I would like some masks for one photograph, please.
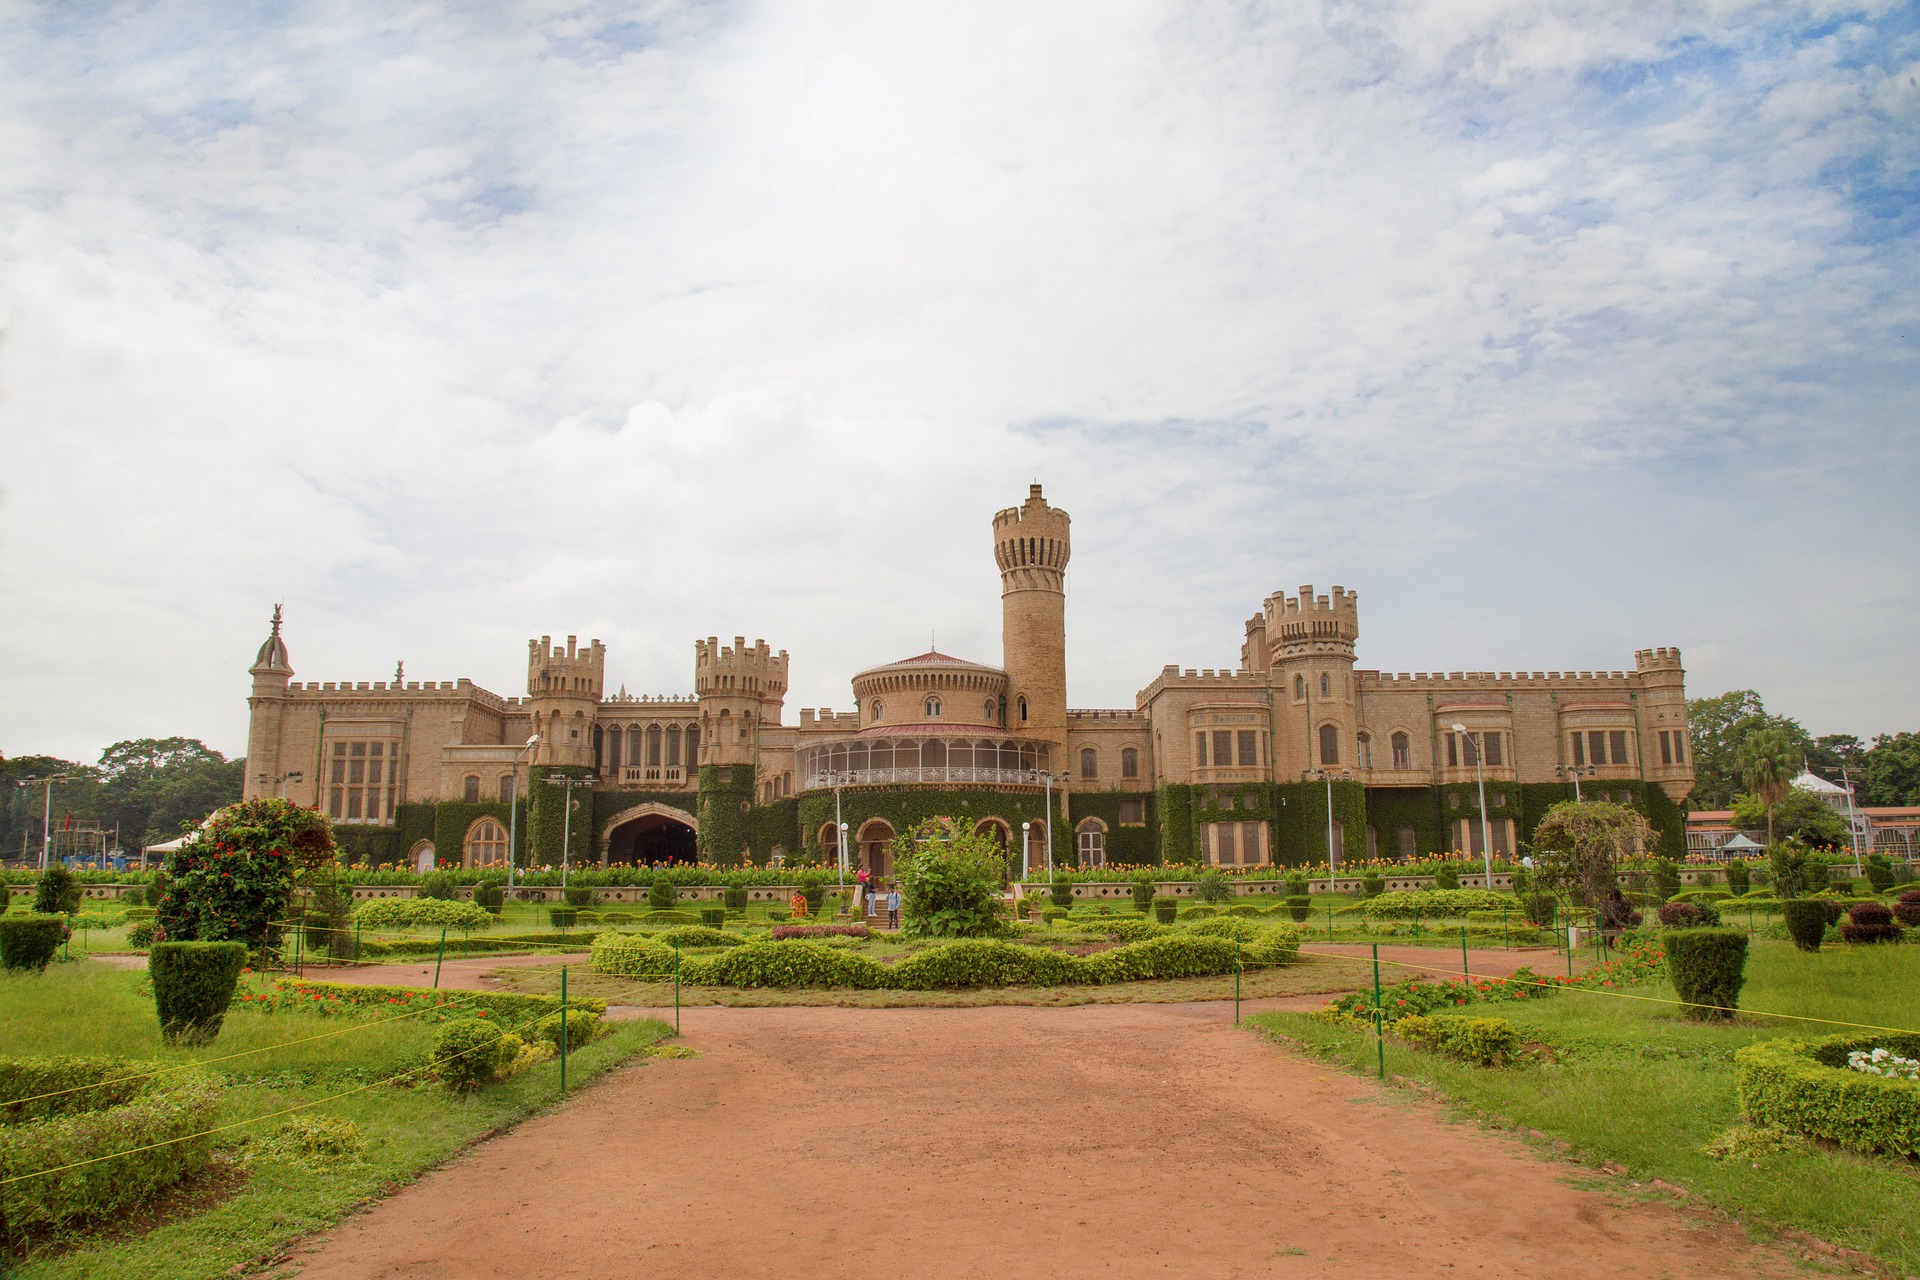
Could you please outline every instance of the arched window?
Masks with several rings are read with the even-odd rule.
[[[698,766],[698,751],[700,731],[697,725],[688,725],[685,730],[685,739],[686,765],[690,770]]]
[[[1404,732],[1396,732],[1391,736],[1390,743],[1392,755],[1392,768],[1396,770],[1411,770],[1410,743],[1409,735]]]
[[[514,798],[514,779],[511,774],[500,777],[499,782],[499,803],[511,803]]]
[[[1321,765],[1326,766],[1339,764],[1338,731],[1337,726],[1330,724],[1322,725],[1319,732],[1319,742]]]
[[[605,733],[605,757],[607,769],[610,775],[617,777],[622,766],[622,745],[623,737],[621,729],[617,726],[610,726]]]
[[[1294,685],[1294,696],[1296,700],[1304,700],[1306,693],[1306,683],[1303,675],[1296,674]]]
[[[838,828],[830,822],[822,825],[818,832],[818,841],[824,857],[837,860],[839,851]]]
[[[1371,739],[1369,734],[1362,733],[1357,735],[1356,746],[1356,764],[1358,768],[1365,770],[1372,768],[1371,757]]]
[[[942,706],[940,698],[936,696],[929,696],[925,702],[924,710],[926,718],[936,718],[942,715]]]
[[[1076,844],[1079,861],[1081,866],[1103,866],[1105,861],[1105,850],[1104,839],[1106,832],[1104,825],[1097,819],[1089,818],[1081,821],[1076,828]]]
[[[469,804],[478,803],[480,796],[480,780],[478,776],[470,775],[464,779],[464,786],[463,797],[465,802]]]
[[[1121,756],[1121,777],[1128,779],[1138,778],[1138,751],[1131,747],[1122,749]]]
[[[1322,673],[1319,678],[1320,697],[1327,698],[1331,696],[1330,685],[1330,678],[1327,674]]]
[[[1097,777],[1097,752],[1092,748],[1084,748],[1079,752],[1080,770],[1080,776],[1084,779],[1093,779]]]
[[[463,865],[470,867],[487,867],[506,864],[507,832],[498,821],[490,817],[482,817],[468,827],[463,847]]]
[[[881,700],[876,699],[871,703],[869,720],[876,723],[881,720],[883,713],[883,704]]]
[[[1017,705],[1018,709],[1018,718],[1021,723],[1025,723],[1028,719],[1028,706],[1026,698],[1022,695],[1018,699]]]
[[[996,716],[996,705],[994,700],[990,698],[985,700],[984,707],[984,723],[991,724],[995,722]]]

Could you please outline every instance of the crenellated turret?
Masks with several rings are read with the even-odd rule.
[[[1003,582],[1003,666],[1007,674],[1007,727],[1028,736],[1065,744],[1067,712],[1064,609],[1065,605],[1065,571],[1071,555],[1070,518],[1065,511],[1048,505],[1037,482],[1023,505],[998,512],[994,518],[995,557]]]
[[[280,748],[284,710],[293,671],[288,650],[281,636],[282,606],[276,603],[272,614],[270,634],[258,650],[255,662],[249,670],[252,677],[252,692],[249,698],[249,726],[247,768],[243,780],[243,798],[277,794],[273,779],[280,774]]]
[[[597,638],[581,649],[575,636],[568,636],[565,649],[553,644],[551,635],[529,641],[528,691],[532,726],[541,739],[532,759],[542,765],[593,766],[593,723],[604,685],[605,647]]]
[[[1275,757],[1280,777],[1302,777],[1321,771],[1344,773],[1357,768],[1358,709],[1353,667],[1358,634],[1357,595],[1336,584],[1329,595],[1316,596],[1310,583],[1293,598],[1277,592],[1265,600],[1263,620],[1278,713]]]
[[[704,754],[700,763],[720,765],[753,764],[762,725],[779,725],[787,684],[789,659],[785,649],[775,653],[762,638],[749,647],[743,637],[736,637],[731,647],[723,647],[715,636],[696,641],[696,693],[700,702]]]

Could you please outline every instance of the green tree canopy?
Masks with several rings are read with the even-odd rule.
[[[1656,848],[1658,838],[1645,818],[1630,806],[1598,801],[1564,801],[1548,809],[1533,838],[1535,889],[1571,902],[1581,898],[1596,907],[1616,884],[1616,872],[1621,861],[1633,853]]]
[[[1688,712],[1695,778],[1692,800],[1695,808],[1729,809],[1739,791],[1752,789],[1743,783],[1743,759],[1750,737],[1765,730],[1778,730],[1787,735],[1795,761],[1815,750],[1813,739],[1796,720],[1767,713],[1758,692],[1748,689],[1688,701]]]
[[[1773,821],[1777,837],[1782,840],[1797,840],[1813,847],[1828,849],[1850,847],[1851,841],[1847,821],[1824,800],[1812,793],[1789,787],[1774,806]],[[1767,805],[1759,796],[1742,792],[1733,805],[1734,825],[1746,829],[1765,829],[1768,820]]]
[[[969,832],[950,818],[928,818],[895,838],[890,849],[897,869],[903,908],[902,932],[910,936],[967,937],[996,936],[1007,929],[999,890],[1007,875],[1006,853],[988,836]]]
[[[1765,806],[1769,846],[1775,841],[1775,809],[1790,790],[1791,779],[1795,774],[1795,743],[1785,730],[1770,726],[1751,734],[1743,746],[1740,761],[1741,774],[1748,790]]]

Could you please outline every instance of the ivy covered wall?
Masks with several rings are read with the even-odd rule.
[[[1155,791],[1154,808],[1157,814],[1160,839],[1161,865],[1191,864],[1197,861],[1193,815],[1193,787],[1187,784],[1164,783]]]
[[[1073,824],[1077,827],[1082,820],[1091,817],[1100,819],[1106,826],[1105,855],[1108,865],[1150,866],[1160,864],[1161,839],[1157,825],[1155,796],[1138,792],[1074,792],[1070,806]],[[1144,801],[1145,824],[1121,825],[1120,808],[1123,800]],[[1077,858],[1078,843],[1077,836],[1071,843]]]
[[[750,816],[756,793],[756,771],[753,765],[706,765],[701,767],[697,816],[699,857],[702,862],[723,866],[741,866],[750,856]]]
[[[1007,823],[1012,836],[1013,870],[1016,874],[1021,823],[1043,823],[1045,807],[1044,793],[1019,793],[969,789],[922,789],[852,788],[841,792],[841,820],[848,825],[851,840],[857,840],[860,827],[874,817],[886,821],[898,833],[929,817],[948,817],[965,822],[969,829],[986,817],[995,817]],[[798,823],[807,859],[824,862],[826,855],[819,840],[821,828],[834,822],[835,800],[831,791],[798,799]],[[1056,793],[1054,797],[1053,846],[1055,865],[1073,865],[1073,841]]]
[[[1379,855],[1383,858],[1398,858],[1401,852],[1399,832],[1410,826],[1415,831],[1415,853],[1422,856],[1447,850],[1443,823],[1440,817],[1436,792],[1430,787],[1369,789],[1366,796],[1367,822],[1377,832]]]
[[[551,775],[593,779],[596,772],[589,766],[543,766],[529,771],[528,812],[521,815],[528,828],[529,840],[528,858],[532,865],[561,865],[563,833],[568,841],[568,857],[573,865],[597,864],[597,853],[593,843],[595,799],[592,789],[578,788],[573,791],[574,807],[569,821],[564,801],[567,789],[545,781]],[[496,804],[494,808],[505,814],[507,806]]]
[[[1323,781],[1275,784],[1277,811],[1273,841],[1273,861],[1278,865],[1296,866],[1328,861],[1328,785]],[[1335,781],[1331,788],[1334,821],[1341,829],[1345,859],[1358,860],[1366,858],[1367,805],[1364,785],[1354,781]]]

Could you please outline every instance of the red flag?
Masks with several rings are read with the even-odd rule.
[[[62,830],[69,831],[73,830],[73,820],[70,810],[65,812]]]

